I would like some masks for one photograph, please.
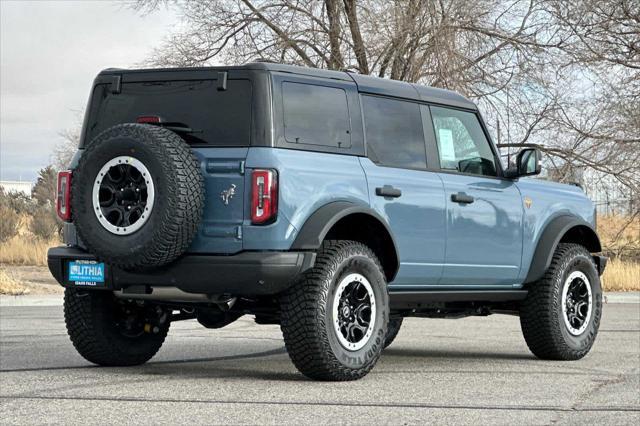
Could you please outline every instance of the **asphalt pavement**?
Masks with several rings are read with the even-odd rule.
[[[268,424],[422,424],[426,423],[473,424],[640,424],[640,303],[610,303],[605,306],[600,332],[593,350],[585,359],[574,362],[537,361],[529,352],[522,337],[517,317],[499,315],[453,320],[407,319],[396,341],[384,353],[376,368],[361,381],[341,383],[310,382],[298,373],[288,359],[278,326],[257,326],[249,316],[223,329],[207,331],[194,321],[175,322],[163,347],[153,360],[144,366],[124,368],[101,368],[90,365],[76,353],[67,336],[60,306],[1,306],[0,311],[0,422],[4,424],[63,423],[113,424],[117,423]]]

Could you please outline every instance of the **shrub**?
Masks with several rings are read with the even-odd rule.
[[[38,205],[55,205],[55,201],[57,186],[57,173],[53,166],[47,166],[39,171],[39,175],[32,191],[32,198],[36,201]]]
[[[19,229],[20,225],[20,216],[17,212],[6,205],[2,204],[0,207],[0,242],[4,243],[18,234]]]
[[[32,218],[30,225],[30,231],[36,236],[45,240],[51,239],[59,230],[59,224],[54,209],[48,206],[42,206],[37,208]]]
[[[16,277],[11,274],[3,269],[0,269],[0,294],[13,295],[20,295],[29,293],[29,290],[22,285]]]
[[[36,205],[36,202],[24,193],[12,191],[7,193],[4,189],[0,187],[0,205],[7,207],[12,209],[20,215],[26,214],[30,215],[34,213]]]

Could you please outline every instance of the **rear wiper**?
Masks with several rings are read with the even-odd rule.
[[[190,134],[197,133],[203,133],[203,130],[199,130],[190,128],[191,127],[184,126],[165,124],[160,124],[161,127],[171,130],[177,133],[186,133]]]
[[[177,133],[191,134],[198,133],[203,133],[203,130],[194,129],[190,127],[186,124],[181,122],[165,122],[161,121],[157,123],[149,123],[154,124],[173,131]]]
[[[168,129],[184,136],[188,143],[208,144],[207,142],[201,139],[194,134],[200,134],[205,132],[202,130],[194,129],[183,123],[177,122],[162,122],[157,124],[162,127]]]
[[[199,133],[203,133],[203,130],[199,130],[193,129],[184,123],[178,122],[165,122],[160,116],[156,115],[143,115],[138,117],[136,121],[137,123],[153,125],[162,127],[173,131],[177,133],[190,134]]]

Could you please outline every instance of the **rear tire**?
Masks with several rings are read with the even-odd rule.
[[[64,317],[68,333],[75,348],[87,361],[104,366],[129,366],[143,364],[153,357],[161,347],[167,335],[170,323],[169,318],[170,313],[156,305],[144,304],[116,299],[110,291],[83,291],[67,287],[64,298]]]
[[[382,352],[389,314],[386,281],[381,265],[373,252],[366,246],[358,242],[341,240],[324,242],[318,254],[315,265],[297,283],[284,293],[281,299],[281,327],[289,356],[300,372],[311,379],[338,381],[354,380],[365,376],[375,365]]]
[[[390,319],[388,325],[387,333],[385,338],[384,349],[391,345],[397,336],[401,328],[403,322],[403,318],[396,318],[394,319]]]
[[[551,264],[542,279],[530,286],[528,294],[521,306],[520,319],[523,334],[530,351],[539,358],[551,360],[577,360],[583,357],[590,351],[598,332],[602,311],[602,292],[599,277],[591,255],[583,246],[576,244],[559,244],[553,256]]]

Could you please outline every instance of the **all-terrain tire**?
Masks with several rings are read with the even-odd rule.
[[[281,327],[286,347],[290,357],[297,369],[309,378],[320,380],[342,381],[359,379],[364,376],[374,367],[382,352],[389,314],[389,307],[386,279],[382,268],[376,256],[367,246],[355,241],[337,240],[339,241],[325,241],[318,253],[315,266],[304,274],[299,281],[281,296]],[[361,274],[368,280],[373,290],[376,308],[372,333],[362,348],[355,350],[348,350],[340,342],[333,324],[333,310],[334,298],[341,280],[353,273]]]
[[[158,318],[155,312],[149,311],[154,320],[145,330],[137,335],[127,335],[118,328],[118,321],[122,319],[117,317],[116,313],[119,308],[116,304],[120,303],[111,292],[103,291],[83,291],[68,287],[65,291],[64,300],[64,317],[68,333],[73,344],[80,355],[90,362],[103,366],[129,366],[143,364],[153,357],[161,347],[168,333],[170,322],[167,316]]]
[[[602,311],[602,293],[599,276],[590,253],[582,245],[562,243],[558,245],[548,269],[543,277],[538,281],[529,286],[527,296],[520,307],[520,319],[522,331],[526,342],[531,352],[539,358],[550,360],[576,360],[585,356],[591,348],[598,332]],[[587,277],[591,290],[591,314],[584,330],[578,335],[572,334],[565,323],[562,297],[564,286],[568,284],[567,279],[573,271],[579,271]]]
[[[393,343],[399,332],[401,328],[403,322],[403,318],[395,318],[389,320],[387,332],[384,344],[384,348],[386,348]]]
[[[128,269],[139,267],[156,267],[170,263],[185,252],[196,234],[203,213],[204,203],[204,182],[197,158],[183,139],[176,133],[157,126],[142,124],[120,124],[112,127],[101,133],[87,145],[74,172],[71,187],[71,200],[73,220],[82,243],[101,260],[113,265]],[[145,223],[135,232],[125,235],[114,234],[100,223],[93,202],[94,186],[100,181],[98,175],[102,167],[112,160],[121,157],[131,157],[141,162],[149,171],[155,191],[155,199]]]

